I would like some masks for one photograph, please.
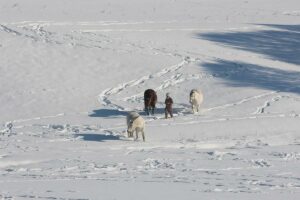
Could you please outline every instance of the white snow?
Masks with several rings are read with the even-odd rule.
[[[300,199],[300,56],[300,2],[296,0],[133,0],[129,1],[119,0],[0,0],[0,7],[0,199],[146,199],[243,199]],[[146,142],[127,138],[126,116],[128,111],[138,111],[146,121]],[[149,88],[155,89],[159,97],[155,116],[146,116],[143,110],[143,91]],[[194,88],[202,89],[204,96],[204,101],[199,114],[193,115],[189,101],[189,91]],[[174,101],[174,119],[164,119],[164,98],[168,91]]]

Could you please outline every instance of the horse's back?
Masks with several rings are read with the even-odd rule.
[[[140,117],[136,118],[135,122],[137,127],[144,128],[145,124],[145,122],[144,118],[141,117],[143,116],[138,116]]]
[[[203,94],[201,90],[199,89],[192,89],[190,93],[190,99],[191,101],[193,97],[193,101],[197,101],[194,103],[201,104],[203,101]]]
[[[132,111],[128,113],[127,118],[127,125],[132,121],[133,121],[139,117],[141,116],[137,113],[138,112]]]
[[[128,115],[127,121],[132,123],[133,128],[134,127],[137,127],[141,129],[144,129],[145,123],[145,121],[143,117],[138,114],[136,115]]]
[[[145,97],[149,97],[147,98],[154,96],[156,96],[156,92],[152,89],[147,89],[146,91],[145,89],[144,96]]]
[[[145,89],[144,96],[144,100],[146,101],[150,101],[148,102],[152,105],[156,105],[155,104],[157,101],[157,96],[156,92],[152,89],[147,89],[146,91]]]
[[[202,91],[199,89],[192,89],[190,93],[190,97],[191,96],[195,93],[202,94]]]

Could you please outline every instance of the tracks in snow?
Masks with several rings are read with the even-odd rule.
[[[139,85],[143,84],[148,81],[156,79],[173,72],[176,72],[188,64],[197,60],[195,58],[194,60],[189,57],[184,57],[184,59],[179,63],[168,67],[161,70],[161,71],[151,74],[145,75],[140,78],[136,79],[123,83],[120,84],[115,87],[109,88],[103,91],[98,97],[99,102],[103,105],[108,106],[110,106],[119,109],[124,110],[124,108],[113,103],[112,102],[109,98],[112,95],[117,94],[125,90],[126,89]],[[179,79],[178,78],[178,76],[173,76],[170,82],[170,80],[164,83],[160,86],[155,89],[159,90],[165,88],[171,85],[173,85],[169,83],[173,80]],[[124,101],[131,101],[142,95],[142,93],[140,93],[133,96],[123,98]]]
[[[153,47],[152,46],[148,47],[131,43],[127,43],[130,45],[140,49],[147,49],[155,53],[181,59],[181,61],[174,65],[165,68],[155,73],[145,75],[137,79],[122,83],[114,87],[108,88],[98,95],[98,100],[102,105],[111,107],[120,110],[126,110],[129,109],[116,103],[112,97],[134,87],[156,81],[162,83],[155,87],[155,90],[161,91],[189,80],[194,80],[206,78],[211,78],[230,75],[236,73],[240,73],[243,67],[240,67],[236,70],[231,71],[225,74],[215,74],[203,73],[188,75],[182,73],[182,69],[189,64],[208,59],[208,56],[202,54],[200,58],[190,58],[189,56]],[[175,22],[170,21],[162,22],[118,22],[114,21],[108,22],[58,22],[44,21],[34,22],[26,21],[28,22],[4,23],[0,26],[0,30],[13,35],[29,38],[35,41],[41,41],[46,43],[65,44],[66,42],[75,45],[90,47],[99,47],[100,44],[93,44],[97,39],[91,39],[90,36],[95,34],[87,30],[80,32],[74,32],[80,35],[66,34],[59,38],[56,33],[47,31],[42,27],[53,26],[98,26],[103,27],[105,26],[116,25],[120,26],[125,25],[146,24],[161,23],[170,24]],[[245,98],[236,102],[213,107],[204,110],[204,112],[208,112],[233,107],[239,105],[271,95],[278,93],[277,91],[270,92]],[[255,115],[264,113],[266,108],[268,107],[274,102],[279,100],[282,96],[272,97],[271,101],[267,101],[254,112],[251,114]],[[60,117],[69,114],[61,113],[53,116],[45,116],[27,119],[13,120],[14,123]],[[142,99],[143,93],[138,93],[133,95],[122,97],[122,101],[129,102],[141,101]],[[143,30],[146,31],[169,31],[178,30],[180,29],[149,30]],[[240,27],[238,28],[227,28],[223,30],[226,30],[246,29],[250,27]],[[188,28],[181,30],[185,31],[193,31],[193,28]],[[9,28],[11,25],[20,28],[18,29]],[[210,29],[203,29],[203,31],[214,31]],[[251,28],[260,28],[263,26],[255,26]],[[163,77],[164,81],[158,80]],[[89,41],[87,46],[85,41]],[[128,30],[131,31],[140,31],[138,30]],[[106,38],[107,42],[112,42],[110,41]],[[198,31],[201,29],[194,29]],[[115,31],[121,31],[117,29]]]

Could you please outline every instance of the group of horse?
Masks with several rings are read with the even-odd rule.
[[[144,134],[145,126],[145,121],[137,112],[133,111],[128,113],[127,118],[127,131],[128,137],[133,137],[133,133],[135,132],[136,136],[135,135],[135,140],[139,139],[138,138],[139,131],[142,135],[143,140],[145,143],[145,132]],[[155,108],[157,101],[157,96],[156,92],[152,89],[146,89],[144,93],[144,105],[145,111],[149,116],[150,114],[154,115]],[[190,102],[192,107],[192,111],[194,114],[198,112],[203,101],[203,94],[201,90],[195,89],[190,90],[189,101]]]

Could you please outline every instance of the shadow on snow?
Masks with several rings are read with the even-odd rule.
[[[88,116],[93,117],[112,117],[123,116],[127,116],[127,113],[129,113],[125,111],[121,111],[114,109],[100,109],[96,110],[93,110],[93,113],[92,113]]]
[[[226,84],[236,87],[253,87],[271,90],[286,92],[291,92],[295,93],[300,94],[300,72],[294,71],[289,71],[277,69],[256,65],[240,62],[232,62],[224,60],[219,60],[209,63],[202,63],[201,66],[205,68],[215,76],[224,79]]]
[[[83,137],[81,138],[85,141],[89,141],[102,142],[108,140],[118,140],[121,138],[118,136],[114,135],[102,134],[90,133],[86,133],[84,134],[74,134],[74,137]]]
[[[121,111],[114,109],[99,109],[97,110],[93,110],[93,113],[89,114],[90,117],[104,117],[102,118],[109,117],[122,117],[127,116],[129,111]],[[161,115],[165,113],[165,108],[155,108],[154,115]],[[186,108],[173,108],[173,113],[184,112],[182,111]],[[135,111],[137,112],[142,116],[147,116],[146,112],[144,111]]]
[[[265,24],[261,24],[275,29],[273,30],[266,30],[247,32],[235,32],[213,33],[197,34],[196,37],[204,39],[218,43],[223,44],[230,47],[242,50],[249,51],[267,56],[271,59],[285,62],[300,65],[300,25],[287,25]]]

